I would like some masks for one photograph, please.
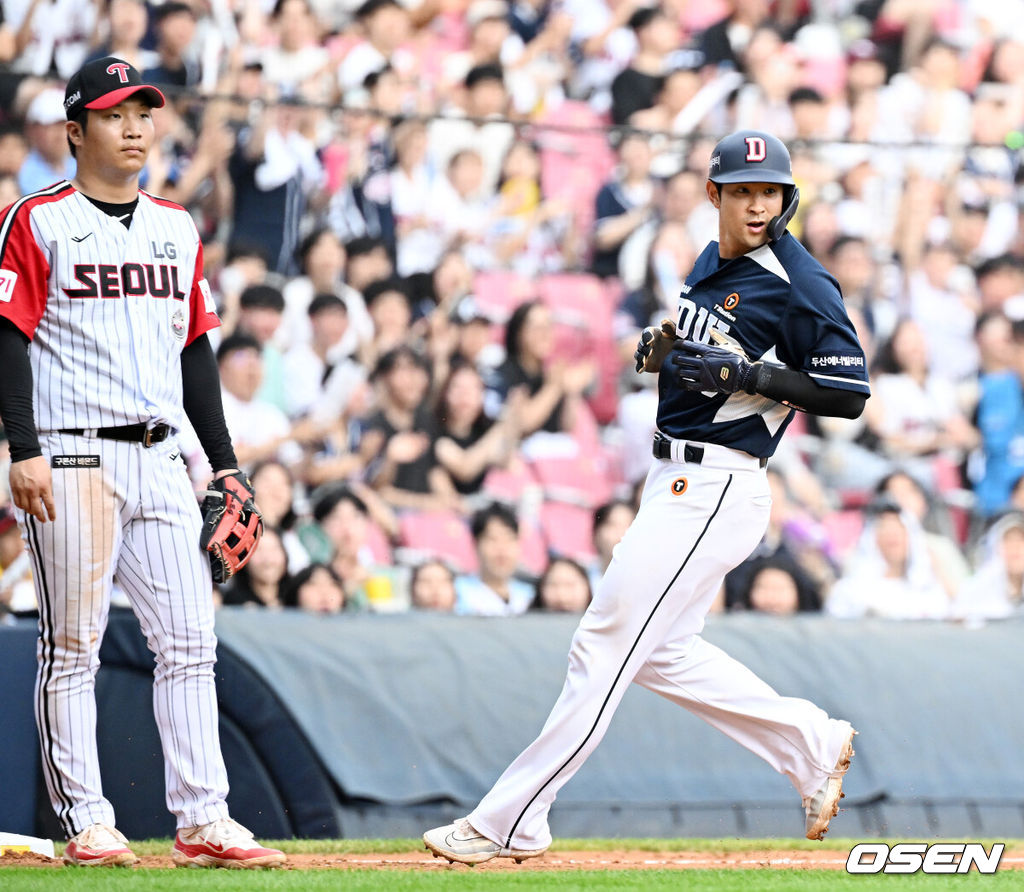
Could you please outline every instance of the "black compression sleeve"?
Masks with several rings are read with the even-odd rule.
[[[806,373],[785,367],[766,363],[755,363],[757,374],[753,391],[757,393],[815,415],[851,418],[857,418],[863,410],[867,398],[864,394],[852,391],[820,386]]]
[[[219,375],[215,356],[207,335],[203,334],[182,350],[181,359],[184,405],[185,413],[192,424],[214,472],[238,466],[223,412]]]
[[[34,418],[32,399],[33,387],[32,372],[27,350],[28,339],[12,322],[0,317],[0,365],[3,369],[0,379],[0,415],[9,443],[12,463],[42,455]]]

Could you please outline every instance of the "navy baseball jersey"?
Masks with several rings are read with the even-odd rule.
[[[721,260],[714,240],[702,252],[686,280],[679,299],[677,333],[683,338],[709,344],[711,328],[716,328],[738,341],[752,361],[763,360],[807,372],[819,385],[869,394],[866,360],[843,303],[838,282],[787,232],[779,241],[769,243],[736,259]],[[773,454],[794,410],[762,395],[687,392],[676,380],[671,357],[664,362],[659,379],[658,429],[672,438],[718,444],[765,458]]]

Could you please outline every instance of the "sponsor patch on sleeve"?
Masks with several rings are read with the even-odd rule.
[[[208,313],[216,313],[216,304],[213,297],[210,286],[206,278],[201,278],[198,283],[199,289],[204,299],[205,311]]]
[[[18,277],[17,271],[4,269],[0,269],[0,302],[11,302],[14,294],[14,290]]]
[[[865,356],[859,351],[830,350],[810,354],[809,360],[810,370],[824,373],[843,372],[856,372],[865,370]]]

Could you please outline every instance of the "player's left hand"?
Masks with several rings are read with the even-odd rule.
[[[208,490],[201,508],[204,520],[199,546],[208,553],[214,583],[225,582],[247,563],[260,541],[263,531],[262,515],[255,504],[253,487],[247,476],[240,470],[231,469],[217,473]]]
[[[50,464],[45,455],[14,462],[10,465],[9,482],[13,502],[16,506],[43,523],[57,520],[57,513],[54,500]]]
[[[752,363],[744,357],[726,348],[703,344],[689,340],[681,340],[676,343],[670,360],[677,370],[675,375],[686,390],[731,394],[741,390],[753,394],[757,371]]]

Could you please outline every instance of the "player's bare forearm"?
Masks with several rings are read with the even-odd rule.
[[[53,495],[51,470],[46,456],[36,456],[31,458],[12,463],[9,476],[11,493],[14,504],[43,523],[58,519]]]

